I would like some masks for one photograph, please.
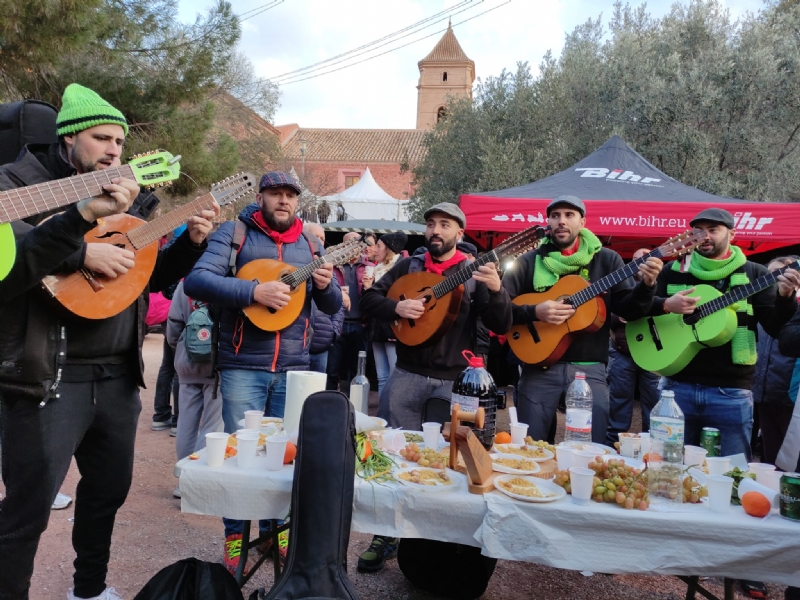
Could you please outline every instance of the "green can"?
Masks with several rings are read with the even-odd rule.
[[[788,519],[800,522],[800,473],[784,473],[780,480],[780,490],[779,511],[781,516]]]
[[[703,427],[701,434],[701,439],[700,446],[707,450],[707,457],[716,457],[720,456],[721,448],[721,434],[719,429],[710,427]]]

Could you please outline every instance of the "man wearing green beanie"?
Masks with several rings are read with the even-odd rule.
[[[86,269],[111,278],[123,275],[134,266],[135,253],[109,244],[84,243],[84,235],[96,225],[95,218],[128,209],[140,190],[135,181],[117,177],[104,187],[117,206],[110,211],[106,197],[82,201],[66,209],[13,224],[17,238],[17,261],[8,276],[0,282],[0,312],[5,318],[0,334],[0,429],[5,496],[0,505],[0,600],[27,600],[39,538],[47,526],[50,508],[75,456],[81,477],[77,489],[72,537],[75,553],[74,589],[68,590],[67,599],[119,600],[120,596],[105,583],[115,516],[125,500],[131,485],[135,436],[141,404],[143,328],[149,289],[119,315],[103,320],[88,320],[67,313],[38,290],[40,280],[50,273]],[[122,114],[93,91],[74,83],[66,88],[57,120],[58,144],[28,144],[15,162],[0,167],[0,191],[63,179],[67,187],[69,177],[118,166],[129,125]],[[203,253],[217,208],[189,218],[186,231],[168,249],[160,253],[149,283],[156,292],[185,276]]]

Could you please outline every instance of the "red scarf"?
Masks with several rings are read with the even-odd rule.
[[[442,262],[435,262],[428,251],[425,254],[425,270],[428,272],[434,273],[442,276],[446,270],[462,261],[466,260],[466,256],[459,251],[457,249],[455,253],[449,260]]]
[[[253,222],[267,235],[277,244],[292,243],[296,242],[302,233],[303,225],[301,219],[295,218],[293,224],[286,231],[280,232],[271,229],[265,220],[260,210],[253,213],[252,218]]]

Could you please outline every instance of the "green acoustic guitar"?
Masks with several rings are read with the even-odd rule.
[[[116,177],[135,179],[142,187],[156,187],[177,179],[180,173],[179,156],[175,157],[167,151],[156,151],[136,156],[123,166],[99,170],[76,176],[52,181],[26,187],[0,192],[0,280],[6,277],[14,263],[16,252],[15,240],[10,223],[19,220],[65,206],[84,199],[104,194],[102,187]]]
[[[700,298],[694,313],[687,315],[669,314],[653,317],[648,317],[627,323],[626,336],[632,357],[636,364],[646,370],[665,376],[672,376],[685,368],[702,348],[722,346],[732,339],[739,323],[734,305],[738,301],[753,295],[775,283],[778,277],[787,269],[800,269],[800,264],[796,261],[787,266],[771,272],[745,285],[735,287],[724,295],[709,285],[698,285],[690,296]]]

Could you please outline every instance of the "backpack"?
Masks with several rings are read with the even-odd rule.
[[[193,363],[207,363],[212,361],[213,351],[213,331],[215,327],[215,321],[210,313],[210,308],[208,304],[191,300],[192,311],[186,323],[183,340],[188,359]]]
[[[0,164],[7,164],[15,161],[26,144],[51,144],[57,142],[56,127],[57,110],[51,104],[37,100],[24,100],[0,105]]]
[[[179,561],[164,568],[155,575],[135,597],[134,600],[243,600],[243,596],[235,580],[222,565],[201,561],[195,558],[187,558]]]

